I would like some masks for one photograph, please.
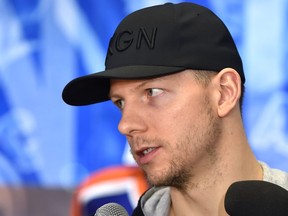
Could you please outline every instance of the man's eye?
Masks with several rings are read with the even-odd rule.
[[[123,99],[119,99],[119,100],[114,101],[114,103],[118,108],[122,110],[124,107],[124,100]]]
[[[156,88],[152,88],[147,90],[148,94],[148,96],[153,97],[157,96],[163,93],[164,90],[162,89]]]

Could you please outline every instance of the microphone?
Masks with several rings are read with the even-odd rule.
[[[128,214],[124,207],[116,203],[108,203],[98,208],[94,216],[128,216]]]
[[[278,185],[263,181],[253,180],[248,181],[241,181],[233,183],[228,189],[225,196],[224,204],[226,212],[231,216],[280,216],[288,216],[288,191]]]

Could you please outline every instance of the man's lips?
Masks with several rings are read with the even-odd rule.
[[[141,165],[149,163],[156,155],[159,149],[159,147],[146,147],[135,151],[136,155],[137,155],[137,159],[138,163],[142,164]]]
[[[148,154],[156,148],[154,147],[142,147],[141,149],[135,150],[136,154],[140,157],[144,156]]]

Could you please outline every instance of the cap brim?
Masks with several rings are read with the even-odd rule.
[[[67,104],[76,106],[87,105],[102,102],[109,100],[110,83],[110,79],[140,79],[151,78],[155,77],[162,76],[185,70],[185,68],[181,67],[152,66],[139,65],[135,66],[128,66],[115,68],[106,70],[102,72],[95,73],[77,78],[69,82],[64,88],[62,94],[63,99]]]

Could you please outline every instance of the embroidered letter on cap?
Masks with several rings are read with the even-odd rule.
[[[122,32],[117,35],[116,40],[115,46],[116,50],[120,52],[123,51],[124,51],[130,47],[133,41],[133,38],[129,37],[133,34],[133,31],[132,31],[127,30]]]
[[[154,49],[156,37],[157,29],[158,28],[154,27],[151,32],[150,35],[145,28],[139,28],[137,36],[137,38],[135,38],[136,36],[133,32],[132,30],[126,30],[114,35],[111,39],[108,51],[110,53],[109,54],[113,55],[114,51],[113,47],[115,47],[115,51],[120,52],[122,52],[130,48],[133,43],[134,39],[136,39],[136,49],[141,49],[142,46],[144,46],[143,44],[147,45],[149,49]]]
[[[148,37],[147,33],[144,28],[140,28],[138,34],[138,36],[136,48],[139,49],[141,48],[141,43],[143,36],[147,44],[150,49],[154,49],[155,45],[155,41],[156,37],[157,28],[153,28],[152,31],[151,37],[149,39],[149,35]]]

